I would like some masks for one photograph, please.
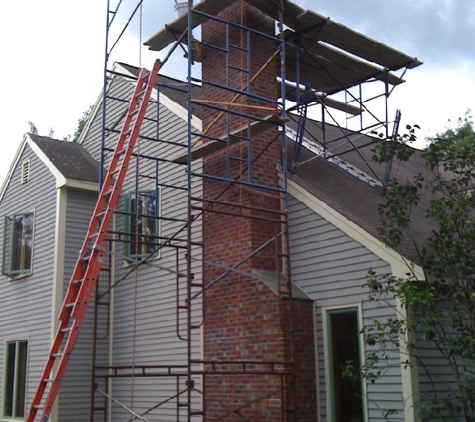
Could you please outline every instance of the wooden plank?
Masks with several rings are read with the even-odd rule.
[[[417,58],[413,58],[384,44],[378,42],[312,11],[305,10],[289,1],[285,0],[283,20],[286,25],[295,31],[314,41],[322,40],[343,50],[392,70],[397,70],[404,67],[412,68],[422,64]],[[152,50],[159,51],[175,41],[187,28],[187,14],[168,25],[144,43]],[[195,5],[194,9],[210,15],[215,15],[234,2],[231,0],[205,0]],[[253,5],[274,19],[279,20],[278,10],[273,3],[266,0],[246,0],[249,4]],[[203,23],[207,19],[195,13],[192,26],[194,28]]]
[[[309,103],[314,102],[322,103],[326,106],[334,109],[342,111],[354,116],[360,115],[362,112],[361,108],[350,104],[339,101],[319,93],[312,92],[309,99]],[[286,92],[286,99],[293,102],[296,102],[296,87],[287,83],[285,84],[291,88]],[[299,88],[303,96],[304,87]]]
[[[188,24],[188,15],[186,14],[177,19],[173,22],[157,33],[144,43],[144,45],[148,46],[150,50],[156,51],[160,51],[175,41],[181,34],[187,30]],[[205,0],[195,5],[193,9],[214,16],[222,10],[234,2],[236,0],[221,0],[217,1],[213,0]],[[192,27],[195,28],[206,21],[206,17],[197,14],[193,14],[193,20]]]
[[[232,145],[242,140],[242,138],[246,138],[255,136],[273,127],[286,121],[277,115],[272,115],[265,118],[265,121],[256,121],[251,123],[250,136],[248,132],[248,125],[242,128],[229,134],[229,141],[227,142],[224,136],[222,141],[209,141],[199,146],[191,149],[191,162],[199,159],[225,148],[227,144]],[[183,153],[172,158],[172,161],[176,163],[186,164],[188,153]]]
[[[293,28],[296,32],[304,34],[306,38],[313,40],[315,42],[319,40],[326,42],[352,54],[363,58],[368,61],[376,63],[391,70],[397,70],[405,67],[412,68],[422,64],[417,58],[413,58],[382,43],[376,41],[341,24],[332,21],[312,11],[308,11],[299,17],[296,26]]]
[[[300,59],[299,72],[298,79],[301,84],[308,78],[310,78],[313,89],[330,94],[332,94],[370,80],[374,79],[383,81],[385,76],[383,69],[340,52],[334,49],[317,42],[313,43],[305,43],[309,48],[305,51],[301,50],[299,55]],[[286,80],[297,82],[297,72],[295,46],[289,42],[286,47]],[[392,73],[387,72],[388,82],[392,85],[399,85],[405,81]]]
[[[305,52],[311,53],[324,58],[331,63],[350,70],[358,75],[353,79],[358,79],[362,82],[365,80],[373,78],[380,80],[384,80],[384,74],[382,69],[369,63],[363,61],[321,43],[308,39],[304,35],[304,39],[300,41],[300,45],[305,45],[305,51],[301,51],[301,56],[305,58]],[[393,73],[388,72],[388,83],[392,85],[398,85],[404,82],[404,81]],[[291,47],[286,47],[287,57],[295,57],[295,50],[293,42]],[[285,35],[286,39],[293,38],[292,32],[287,30]]]

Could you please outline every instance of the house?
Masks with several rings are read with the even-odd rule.
[[[418,369],[398,364],[407,357],[394,353],[392,370],[376,383],[350,383],[340,380],[341,366],[350,359],[363,364],[366,350],[357,331],[377,318],[395,317],[395,307],[376,304],[362,288],[368,270],[403,275],[411,252],[409,243],[402,255],[384,246],[376,206],[383,198],[377,188],[385,173],[385,165],[368,164],[373,138],[308,119],[305,125],[291,114],[284,119],[268,112],[278,110],[276,75],[284,71],[295,85],[283,95],[296,99],[299,75],[292,66],[299,56],[291,52],[285,67],[276,63],[275,45],[279,42],[299,47],[289,30],[310,37],[326,37],[326,44],[317,43],[302,58],[302,69],[310,73],[314,89],[326,95],[318,100],[356,113],[355,109],[331,99],[331,95],[370,79],[397,85],[403,81],[391,71],[417,66],[420,62],[284,0],[284,21],[288,28],[284,42],[273,36],[277,12],[261,1],[249,1],[242,11],[230,0],[218,3],[207,0],[196,5],[197,23],[202,23],[202,88],[159,75],[110,230],[108,254],[95,292],[94,306],[90,306],[51,420],[98,421],[144,418],[148,420],[200,420],[207,418],[266,420],[333,421],[348,420],[372,422],[382,420],[385,408],[397,409],[391,421],[417,421],[414,404],[419,394]],[[1,414],[4,419],[21,419],[32,398],[57,323],[56,316],[95,203],[100,177],[108,164],[138,73],[136,68],[119,62],[111,72],[78,143],[61,142],[33,135],[25,136],[0,195],[0,209],[6,217],[3,232],[3,270],[0,279],[0,326],[2,374]],[[229,77],[225,74],[244,73],[245,59],[224,51],[221,38],[224,32],[234,53],[248,50],[237,47],[244,38],[240,31],[249,34],[249,44],[258,48],[245,72],[259,76],[254,80]],[[304,126],[298,172],[276,171],[284,143],[291,151]],[[161,50],[187,27],[182,17],[146,42],[151,48]],[[351,38],[350,52],[379,63],[388,54],[384,69],[342,54],[327,45],[343,33]],[[417,153],[413,161],[394,165],[392,175],[408,177],[424,164]],[[247,97],[232,113],[228,107],[237,91]],[[319,63],[312,72],[313,60],[328,61],[328,69]],[[428,228],[421,217],[420,236],[426,235]],[[335,72],[341,83],[327,75]],[[342,142],[326,144],[331,137]],[[361,40],[377,49],[365,48]]]
[[[0,206],[4,221],[2,228],[2,245],[3,251],[1,285],[1,333],[2,343],[0,360],[2,364],[2,419],[23,419],[25,415],[25,401],[31,400],[35,382],[41,375],[42,361],[48,353],[52,336],[57,325],[57,316],[64,292],[65,284],[72,270],[97,197],[99,172],[98,165],[81,145],[58,141],[28,133],[23,139],[2,189]],[[77,369],[74,358],[71,367],[74,383],[65,386],[62,399],[73,396],[80,397],[80,392],[90,388],[90,381],[83,367]],[[92,358],[90,346],[91,331],[85,327],[77,354],[90,364]]]
[[[98,196],[102,100],[100,96],[80,143],[63,142],[31,134],[26,135],[19,149],[3,187],[0,207],[5,218],[3,229],[2,313],[1,336],[4,343],[2,350],[2,418],[21,419],[25,417],[25,406],[31,401],[57,326],[57,316]],[[98,294],[104,294],[97,309],[90,307],[68,369],[68,375],[63,381],[53,420],[89,420],[93,407],[98,414],[107,412],[109,408],[101,405],[105,396],[99,394],[95,404],[91,400],[92,366],[130,363],[131,326],[146,332],[140,339],[141,354],[135,354],[136,366],[159,361],[159,354],[167,357],[168,364],[185,365],[187,353],[175,333],[185,324],[176,322],[176,297],[177,271],[166,271],[158,284],[156,279],[157,267],[175,266],[176,255],[185,253],[186,249],[178,237],[169,249],[155,253],[148,263],[139,268],[140,286],[123,283],[124,289],[115,288],[111,300],[109,287],[135,269],[130,263],[134,254],[148,254],[148,246],[139,246],[131,241],[112,247],[108,263],[103,265]],[[173,217],[158,223],[156,217],[140,221],[138,227],[162,236],[182,223],[186,210],[182,205],[183,197],[171,196],[163,185],[157,190],[155,161],[151,167],[140,169],[142,175],[148,171],[148,183],[142,183],[139,203],[147,208],[147,213],[156,214],[163,208],[170,209]],[[161,129],[172,133],[176,145],[184,139],[186,109],[174,101],[177,94],[164,86],[159,106],[163,124]],[[134,88],[130,67],[120,64],[115,68],[116,78],[108,88],[108,95],[129,98]],[[132,214],[135,198],[135,177],[132,169],[119,210]],[[132,233],[132,218],[122,215],[117,216],[110,235],[124,238],[124,232]],[[108,112],[110,128],[122,117],[126,103],[119,101],[119,107]],[[117,305],[134,299],[147,299],[134,314]],[[119,376],[113,388],[118,397],[122,388],[130,398],[130,379],[123,383]],[[176,385],[167,381],[167,387],[149,399],[153,404],[162,396],[167,399],[169,390],[175,391]],[[150,388],[148,378],[134,381],[136,391]],[[184,85],[178,81],[159,76],[160,83]],[[98,386],[101,391],[112,392],[107,380]],[[168,177],[186,179],[181,176],[160,174],[162,184]],[[176,403],[163,412],[176,415]],[[107,146],[113,147],[117,136],[109,136]],[[159,321],[160,330],[149,328]],[[111,100],[111,107],[117,106],[117,101]],[[14,372],[6,371],[12,363]],[[141,154],[150,152],[142,147]],[[151,154],[161,154],[159,148]],[[14,360],[20,352],[20,361]],[[155,101],[153,112],[159,104]],[[166,146],[171,150],[181,148]]]

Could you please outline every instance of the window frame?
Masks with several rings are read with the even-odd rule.
[[[14,345],[14,366],[10,381],[8,371],[4,370],[3,382],[2,385],[4,393],[2,397],[1,409],[2,420],[24,420],[26,416],[27,386],[27,379],[29,352],[29,343],[28,339],[20,339],[16,340],[7,340],[4,344],[4,368],[7,368],[8,362],[10,358],[9,346]],[[6,403],[8,399],[11,399],[11,413],[6,415]],[[19,394],[22,401],[21,406],[21,410],[22,414],[18,415],[18,404],[17,402]],[[27,346],[23,354],[21,352],[19,347],[23,344]],[[7,392],[7,386],[8,382],[12,384],[13,391],[8,390],[8,395]],[[24,361],[20,362],[23,356]],[[22,376],[22,380],[17,379]],[[22,393],[18,390],[22,388]]]
[[[331,329],[330,323],[331,321],[331,315],[353,312],[356,314],[358,349],[360,364],[362,367],[365,363],[365,356],[364,343],[361,332],[363,318],[362,315],[361,303],[327,307],[322,308],[322,321],[323,329],[324,351],[325,378],[326,392],[326,396],[327,422],[336,422],[334,394],[334,380]],[[366,382],[361,378],[361,392],[362,414],[364,422],[368,422],[367,393]]]
[[[9,215],[5,215],[4,220],[3,247],[2,266],[2,275],[15,279],[25,277],[32,274],[33,267],[34,245],[35,212],[34,210],[33,211],[19,212]],[[16,235],[15,224],[18,217],[26,218],[27,216],[31,216],[31,243],[29,257],[26,256],[21,259],[29,259],[29,267],[24,266],[20,263],[19,268],[13,269],[14,265],[14,255]],[[22,232],[22,240],[24,235],[25,237],[27,232]]]
[[[138,196],[156,198],[155,215],[147,214],[140,214],[140,218],[144,220],[149,219],[155,221],[155,232],[152,236],[158,237],[160,234],[161,226],[160,222],[161,210],[161,190],[159,186],[155,189],[147,189],[136,191],[131,191],[126,194],[124,200],[124,232],[126,232],[124,246],[124,254],[126,262],[134,262],[146,259],[158,259],[160,256],[160,250],[159,250],[152,254],[149,252],[137,254],[131,250],[135,243],[133,239],[136,235],[132,234],[133,226],[132,222],[135,216],[135,208],[132,202],[135,198],[135,194],[138,193]],[[147,245],[139,242],[139,245],[145,246]],[[143,236],[140,232],[139,237]]]

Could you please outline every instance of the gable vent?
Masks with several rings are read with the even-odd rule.
[[[30,162],[29,160],[22,162],[22,168],[21,183],[23,184],[29,181],[30,177]]]

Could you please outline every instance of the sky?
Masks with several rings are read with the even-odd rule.
[[[65,1],[61,0],[14,0],[0,2],[0,95],[1,107],[0,120],[2,131],[0,161],[0,184],[4,180],[30,121],[36,125],[40,134],[60,139],[73,134],[83,113],[98,98],[103,82],[107,5],[106,0]],[[403,124],[418,124],[421,128],[418,138],[432,137],[449,127],[455,127],[458,117],[464,117],[467,110],[475,110],[475,2],[471,0],[293,0],[300,6],[314,11],[401,51],[422,61],[423,65],[406,73],[404,84],[396,88],[390,98],[391,107],[402,109]],[[164,58],[140,45],[174,19],[174,0],[144,0],[141,11],[137,13],[109,58],[109,64],[118,61],[149,67],[155,58]],[[109,33],[111,44],[123,28],[139,0],[124,0]],[[163,73],[176,77],[185,77],[185,70],[173,61],[164,66]],[[110,0],[110,9],[114,10],[118,0]]]

